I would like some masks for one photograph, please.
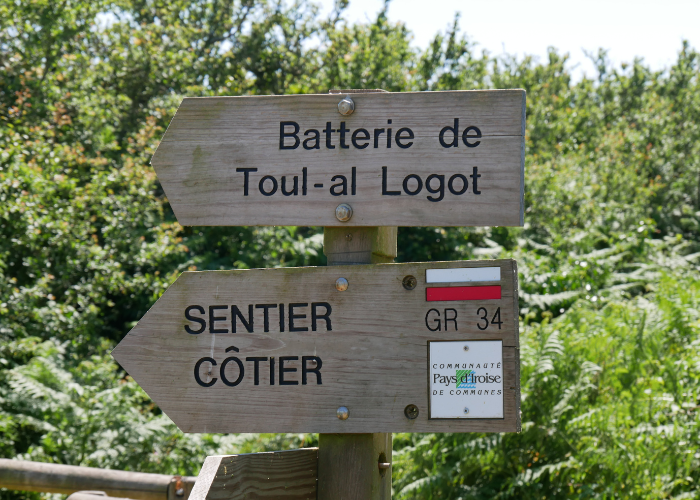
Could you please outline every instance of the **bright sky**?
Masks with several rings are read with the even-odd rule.
[[[456,12],[461,12],[460,26],[470,39],[494,55],[506,53],[519,55],[528,54],[544,59],[549,45],[570,54],[574,75],[594,75],[594,66],[585,56],[584,51],[596,53],[598,48],[608,49],[610,58],[614,63],[631,62],[639,55],[654,69],[663,69],[675,60],[683,39],[687,39],[693,48],[700,51],[700,0],[589,0],[585,1],[559,0],[392,0],[389,9],[389,19],[394,22],[401,21],[414,33],[414,45],[425,48],[437,31],[444,31],[451,23]],[[347,18],[352,21],[366,21],[375,19],[384,2],[380,0],[350,0]],[[325,11],[330,11],[334,0],[314,0],[322,5]]]

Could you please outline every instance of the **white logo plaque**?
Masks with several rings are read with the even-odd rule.
[[[429,419],[479,419],[504,417],[503,396],[504,392],[503,381],[503,342],[499,340],[468,341],[429,341],[429,382],[430,392]]]

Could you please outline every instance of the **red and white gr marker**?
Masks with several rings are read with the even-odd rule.
[[[497,285],[482,285],[476,286],[472,285],[456,286],[427,286],[426,291],[426,298],[427,302],[436,301],[460,301],[501,299],[501,284]],[[426,269],[426,284],[484,282],[501,282],[501,267],[482,267],[480,268],[460,268]]]

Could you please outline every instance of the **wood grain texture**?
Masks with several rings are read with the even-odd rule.
[[[517,339],[518,339],[518,343],[515,347],[513,355],[516,361],[515,366],[515,373],[514,377],[515,387],[515,397],[516,407],[515,411],[518,417],[517,418],[516,432],[521,432],[521,384],[520,361],[519,328],[519,321],[515,321],[514,326],[514,332]],[[519,315],[519,280],[517,267],[517,263],[514,259],[512,262],[513,276],[513,308]]]
[[[324,231],[324,253],[327,258],[327,265],[343,265],[392,263],[397,254],[397,227],[326,227]]]
[[[319,467],[318,500],[391,500],[391,469],[381,471],[378,467],[380,455],[385,462],[392,463],[392,436],[388,433],[377,433],[373,434],[319,434]]]
[[[177,476],[137,472],[27,461],[0,458],[0,488],[33,492],[70,494],[80,491],[95,490],[102,491],[111,497],[126,497],[136,500],[164,500],[170,498]],[[181,477],[181,481],[185,491],[184,500],[192,489],[196,477]]]
[[[265,499],[294,500],[317,500],[318,452],[317,448],[295,450],[234,455],[210,456],[206,458],[195,485],[188,500],[261,500]]]
[[[319,433],[319,479],[317,500],[387,500],[391,498],[391,471],[377,467],[379,462],[391,463],[392,453],[392,433],[350,434],[329,434]],[[355,265],[392,262],[397,254],[397,227],[325,227],[324,232],[324,253],[327,258],[327,265],[332,266],[347,264]]]
[[[340,95],[310,95],[185,98],[154,155],[152,162],[179,222],[184,225],[277,225],[342,226],[333,213],[337,205],[344,202],[351,204],[354,212],[351,224],[357,226],[517,226],[523,224],[524,134],[524,113],[525,93],[521,90],[463,91],[352,94],[357,110],[350,116],[341,116],[336,109]],[[336,130],[343,121],[351,132],[363,127],[374,135],[374,129],[392,129],[394,136],[400,128],[409,127],[415,135],[411,148],[386,147],[386,132],[375,150],[373,137],[367,149],[340,148],[338,134],[334,134],[333,149],[325,148],[325,135],[321,133],[321,149],[280,150],[280,121],[296,121],[300,127],[299,138],[305,140],[304,131],[312,128],[321,131],[329,121]],[[430,174],[446,175],[445,182],[454,174],[466,175],[471,184],[463,195],[453,195],[446,189],[444,200],[431,202],[425,187],[418,195],[410,196],[401,190],[403,181],[408,174],[419,175],[424,183]],[[482,134],[478,147],[468,148],[460,140],[459,147],[445,148],[439,144],[439,133],[444,126],[453,126],[455,117],[459,119],[460,131],[469,126],[477,126]],[[355,195],[333,196],[330,191],[333,175],[345,175],[350,180],[351,167],[356,167],[357,190]],[[295,175],[302,183],[302,167],[307,169],[307,195],[281,195],[281,177],[286,176],[288,193]],[[257,187],[264,175],[273,175],[280,185],[275,195],[263,196]],[[387,167],[387,189],[401,191],[399,196],[382,195],[382,167]],[[244,175],[236,168],[258,168],[250,174],[249,196],[244,196]],[[478,194],[474,193],[469,176],[478,167]],[[272,189],[270,180],[265,189]]]
[[[116,359],[175,423],[185,432],[315,432],[338,433],[395,432],[498,432],[519,430],[518,313],[515,288],[516,266],[513,260],[495,260],[246,270],[183,273],[112,353]],[[471,340],[503,340],[505,418],[501,420],[428,420],[427,342],[434,340]],[[332,330],[328,332],[324,321],[318,321],[317,331],[311,331],[310,307],[294,310],[308,316],[294,324],[310,330],[290,333],[286,320],[284,333],[279,330],[278,310],[269,310],[269,332],[263,332],[264,310],[254,309],[254,332],[248,333],[238,320],[237,333],[186,333],[185,326],[198,326],[184,318],[185,307],[196,304],[205,308],[219,304],[229,308],[213,313],[226,318],[215,325],[230,330],[230,305],[236,305],[247,314],[249,304],[311,303],[324,301],[332,307]],[[501,266],[502,300],[426,303],[425,269],[429,268]],[[310,375],[308,385],[270,385],[268,362],[260,362],[259,385],[254,385],[253,363],[244,361],[246,357],[299,356],[288,366],[298,369],[289,378],[300,381],[301,357],[310,355],[322,358],[322,385],[316,384],[315,375]],[[219,378],[221,365],[229,356],[237,356],[245,365],[245,376],[237,387],[228,387],[220,380],[210,387],[201,387],[194,379],[194,366],[203,356],[218,361],[210,376]],[[458,329],[428,331],[425,317],[430,308],[441,311],[448,306],[458,312]],[[493,325],[483,331],[477,327],[479,307],[485,307],[493,313],[498,306],[503,323],[500,329]],[[402,412],[408,404],[416,404],[420,410],[419,418],[409,421]],[[414,290],[405,290],[401,283],[406,275],[415,276],[418,284]],[[335,418],[337,407],[348,406],[351,417],[344,421]],[[339,276],[349,281],[349,289],[338,293],[334,283]],[[225,373],[230,380],[237,377],[234,363],[228,363]],[[207,361],[199,375],[206,378]],[[224,352],[234,345],[240,352]]]

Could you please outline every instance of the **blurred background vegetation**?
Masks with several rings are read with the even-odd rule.
[[[546,61],[485,55],[457,27],[437,35],[425,51],[412,48],[406,27],[389,23],[383,10],[372,23],[349,24],[343,20],[344,1],[326,18],[306,0],[283,4],[262,0],[33,0],[29,2],[0,0],[0,457],[164,473],[196,474],[207,454],[268,450],[315,444],[315,435],[182,435],[108,354],[182,270],[323,265],[321,228],[180,227],[148,161],[183,96],[325,93],[332,88],[382,88],[390,91],[507,88],[528,90],[525,228],[400,228],[399,261],[413,261],[512,257],[519,261],[521,289],[523,432],[519,434],[395,434],[394,497],[398,499],[583,498],[699,498],[700,485],[700,57],[685,44],[672,67],[655,73],[640,60],[614,68],[601,50],[596,56],[597,76],[573,82],[565,56],[552,49]],[[38,498],[38,494],[4,492],[2,499]]]

